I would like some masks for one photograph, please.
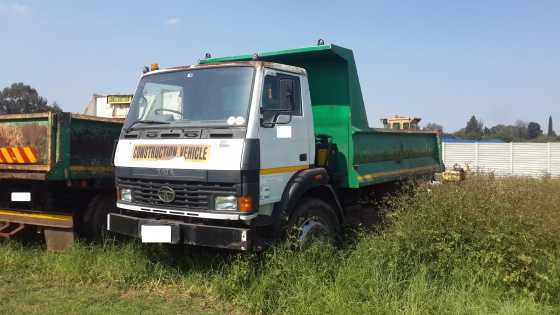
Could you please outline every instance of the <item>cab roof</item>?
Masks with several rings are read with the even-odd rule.
[[[210,63],[181,66],[174,67],[164,68],[157,70],[147,72],[143,75],[151,75],[161,73],[171,72],[176,71],[186,71],[191,70],[211,68],[220,67],[237,67],[242,66],[255,67],[259,66],[268,67],[284,71],[305,75],[306,73],[305,69],[288,65],[273,62],[259,61],[224,61],[222,62],[216,62]]]

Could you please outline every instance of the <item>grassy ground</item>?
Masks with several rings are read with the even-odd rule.
[[[417,314],[435,313],[460,314],[560,314],[560,180],[494,179],[487,177],[474,177],[463,183],[418,188],[411,192],[392,197],[388,202],[391,211],[386,215],[382,230],[377,232],[351,232],[342,248],[315,246],[303,252],[278,247],[259,254],[235,254],[199,249],[187,249],[140,245],[136,243],[89,246],[82,244],[62,253],[48,253],[37,245],[23,245],[17,242],[0,242],[0,297],[2,313],[107,313],[111,314],[162,313],[224,313],[349,314],[394,313]]]

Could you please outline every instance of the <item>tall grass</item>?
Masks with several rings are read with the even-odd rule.
[[[410,314],[440,313],[467,314],[535,314],[560,313],[560,180],[496,179],[489,177],[474,177],[462,183],[434,186],[422,186],[390,198],[382,231],[376,234],[360,232],[340,248],[323,245],[314,246],[302,252],[278,246],[261,253],[231,253],[191,248],[183,249],[160,246],[145,246],[135,243],[99,246],[79,245],[64,253],[48,253],[37,247],[24,246],[13,241],[0,244],[0,297],[9,296],[8,310],[22,311],[19,301],[31,304],[36,302],[5,286],[6,282],[17,285],[23,291],[38,284],[62,290],[72,288],[86,297],[101,290],[119,293],[108,301],[93,301],[106,308],[96,310],[127,312],[118,301],[124,298],[131,303],[141,302],[128,299],[132,292],[143,301],[142,307],[172,313],[193,301],[201,305],[204,312],[319,314],[405,313]],[[73,310],[91,309],[91,300],[85,299],[88,303],[74,305]],[[146,304],[145,300],[152,296],[161,297]]]

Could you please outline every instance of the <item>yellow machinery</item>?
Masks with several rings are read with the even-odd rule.
[[[383,123],[384,128],[389,129],[399,129],[406,130],[411,129],[415,130],[420,128],[418,125],[422,118],[405,116],[400,116],[396,115],[396,116],[381,119],[382,125]]]

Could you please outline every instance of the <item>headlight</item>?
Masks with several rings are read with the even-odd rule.
[[[237,197],[233,196],[217,196],[215,199],[215,210],[237,210]]]
[[[132,193],[131,189],[125,188],[121,188],[120,191],[120,200],[122,201],[131,202],[132,200]]]

